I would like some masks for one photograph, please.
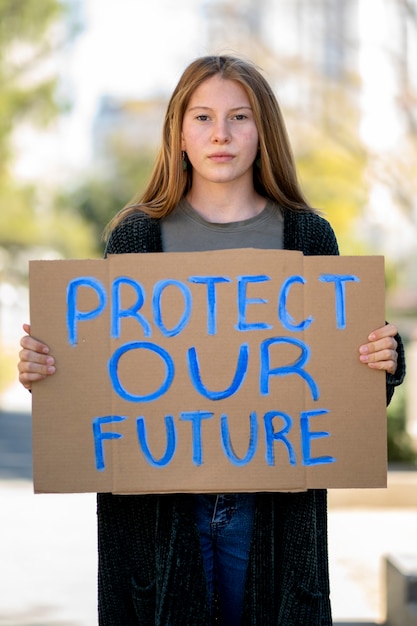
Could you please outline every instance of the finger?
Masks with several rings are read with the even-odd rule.
[[[366,364],[372,369],[385,370],[391,374],[395,374],[397,367],[398,355],[396,350],[387,349],[360,355],[360,361],[365,364]]]
[[[36,351],[23,348],[19,353],[19,364],[21,364],[23,368],[25,367],[29,367],[30,364],[40,364],[45,366],[49,366],[54,365],[55,361],[51,355],[40,353]]]
[[[55,363],[53,357],[39,358],[41,355],[36,355],[30,359],[23,359],[22,357],[18,364],[18,371],[22,374],[37,374],[42,376],[46,376],[55,373],[56,368]]]
[[[25,335],[25,336],[21,338],[20,343],[21,347],[26,350],[31,351],[35,353],[45,354],[49,354],[49,347],[45,344],[29,335]]]
[[[32,360],[22,360],[18,362],[19,380],[22,385],[28,389],[31,389],[32,383],[43,379],[50,375],[54,374],[56,370],[53,358],[51,357],[44,358],[39,362]]]
[[[394,375],[397,369],[397,359],[395,355],[395,358],[391,359],[375,361],[368,363],[368,367],[372,369],[385,371],[393,375]]]
[[[390,350],[396,352],[398,345],[397,341],[391,336],[360,346],[359,351],[361,355],[371,354],[385,351]]]
[[[24,372],[19,374],[19,381],[26,389],[31,390],[32,388],[32,383],[42,380],[47,377],[40,374]]]
[[[397,335],[398,331],[397,327],[393,324],[389,323],[371,332],[369,336],[368,335],[368,340],[372,342],[386,337],[393,337]]]
[[[376,352],[372,352],[367,354],[361,354],[360,357],[361,362],[366,363],[376,363],[386,361],[397,361],[397,351],[389,349],[384,349],[386,350],[381,350]]]

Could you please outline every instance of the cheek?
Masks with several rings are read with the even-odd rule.
[[[246,138],[246,144],[249,150],[255,154],[256,155],[258,151],[259,145],[259,139],[258,134],[257,132],[248,133],[248,134]]]
[[[252,144],[258,146],[259,144],[259,135],[257,130],[255,126],[254,128],[248,129],[247,130],[245,134],[245,140],[248,144]]]
[[[196,133],[191,131],[185,126],[184,125],[183,130],[181,136],[182,145],[182,149],[188,152],[188,150],[192,149],[192,147],[195,143],[197,138]]]
[[[198,155],[202,151],[204,151],[207,140],[202,132],[193,131],[189,132],[183,133],[182,140],[182,149],[186,151],[188,155],[193,154]]]

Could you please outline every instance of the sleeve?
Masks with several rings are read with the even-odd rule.
[[[152,218],[141,212],[137,211],[126,216],[114,229],[111,233],[107,242],[104,255],[106,257],[110,254],[136,253],[153,252],[162,252],[162,241],[160,223],[158,219]]]
[[[308,211],[296,211],[286,210],[284,213],[284,248],[290,250],[297,250],[303,252],[305,256],[322,255],[339,255],[339,249],[335,233],[332,227],[328,221],[316,213]]]
[[[140,240],[137,236],[135,246],[135,236],[137,229],[136,222],[138,218],[134,215],[130,215],[121,221],[110,234],[109,238],[106,245],[104,256],[106,257],[110,254],[119,254],[133,252],[140,252]]]
[[[395,337],[398,345],[397,350],[398,357],[396,373],[392,375],[387,372],[386,379],[386,402],[388,407],[394,393],[396,387],[403,383],[405,377],[406,371],[405,354],[404,345],[401,337],[398,333]]]
[[[307,249],[305,253],[307,255],[340,255],[337,239],[333,228],[327,220],[316,214],[312,214],[314,217],[308,227]]]

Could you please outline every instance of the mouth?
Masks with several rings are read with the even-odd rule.
[[[220,153],[216,153],[209,155],[209,159],[215,162],[227,162],[231,161],[234,157],[235,156],[229,153],[219,152]]]

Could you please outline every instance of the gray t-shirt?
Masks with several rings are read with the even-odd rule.
[[[237,222],[219,223],[208,222],[194,210],[187,200],[182,199],[176,208],[162,220],[162,235],[163,251],[168,252],[185,252],[239,248],[283,249],[283,218],[282,213],[278,205],[269,200],[261,213],[252,218]]]

